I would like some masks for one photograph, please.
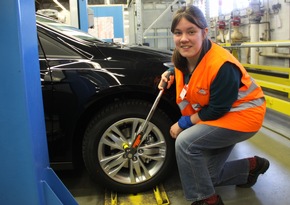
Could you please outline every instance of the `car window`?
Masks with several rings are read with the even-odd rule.
[[[79,59],[84,58],[72,49],[66,46],[64,42],[63,45],[61,42],[57,41],[46,35],[40,32],[38,32],[39,39],[41,44],[43,48],[42,50],[40,45],[38,46],[40,59],[45,57],[43,53],[43,52],[44,49],[45,54],[47,58],[54,58],[75,59]]]
[[[53,23],[57,21],[49,17],[38,15],[36,15],[36,20],[42,22]]]
[[[50,26],[58,30],[67,35],[72,36],[79,38],[83,40],[91,41],[94,42],[94,41],[103,42],[103,41],[93,36],[88,33],[82,31],[76,28],[65,24],[53,23],[49,23],[49,27]]]
[[[37,15],[36,14],[36,19],[38,23],[42,24],[67,35],[79,38],[83,40],[90,41],[90,42],[107,43],[102,40],[95,37],[79,29],[69,25],[55,21],[51,19]]]

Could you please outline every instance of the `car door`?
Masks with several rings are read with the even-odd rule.
[[[67,139],[69,135],[68,130],[66,129],[73,120],[73,115],[72,111],[76,109],[77,105],[77,100],[71,86],[71,80],[68,80],[68,73],[76,73],[75,71],[71,71],[75,64],[82,60],[86,60],[75,51],[55,39],[44,33],[38,30],[39,48],[39,56],[41,80],[44,108],[47,138],[49,149],[49,153],[51,160],[56,158],[61,161],[62,161],[71,146],[71,140]]]

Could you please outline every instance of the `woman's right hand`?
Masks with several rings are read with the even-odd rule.
[[[165,88],[164,85],[165,83],[165,85],[167,84],[166,88],[169,89],[172,84],[173,84],[174,80],[174,74],[173,76],[171,71],[166,71],[161,75],[161,79],[160,82],[158,86],[159,89],[161,90]],[[169,78],[168,76],[169,74]]]

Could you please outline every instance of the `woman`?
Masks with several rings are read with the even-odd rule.
[[[261,128],[266,109],[266,104],[262,90],[248,74],[246,70],[237,59],[226,50],[211,41],[207,38],[208,30],[206,20],[202,12],[196,6],[186,6],[177,11],[172,22],[171,30],[174,36],[175,48],[172,59],[174,66],[174,75],[176,86],[176,101],[181,110],[182,115],[178,122],[172,125],[170,132],[171,136],[176,139],[176,157],[182,185],[186,199],[193,202],[192,204],[208,204],[223,205],[223,200],[215,192],[214,186],[231,185],[237,185],[241,187],[250,187],[255,184],[259,175],[264,173],[269,167],[269,161],[258,156],[232,161],[227,160],[235,144],[250,138]],[[172,82],[166,79],[167,70],[162,75],[158,89],[162,89],[162,83],[167,82],[169,88]]]

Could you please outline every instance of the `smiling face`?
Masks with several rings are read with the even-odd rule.
[[[202,29],[200,28],[183,17],[180,20],[173,31],[174,40],[176,48],[182,56],[188,59],[188,60],[192,59],[192,58],[197,60],[201,51],[203,41],[206,36],[207,32],[207,29]]]

